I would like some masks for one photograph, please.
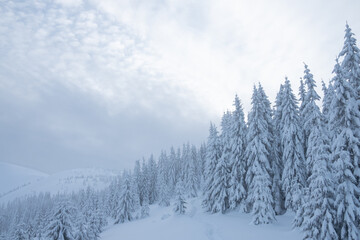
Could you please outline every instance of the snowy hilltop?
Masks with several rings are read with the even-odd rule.
[[[0,162],[1,179],[0,184],[0,189],[3,189],[0,193],[0,202],[5,204],[14,199],[27,197],[42,193],[51,193],[52,195],[61,194],[70,194],[90,187],[93,189],[100,190],[109,186],[112,181],[119,173],[108,170],[91,168],[85,169],[73,169],[49,175],[35,170],[14,165]]]

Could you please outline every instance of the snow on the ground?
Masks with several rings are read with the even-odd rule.
[[[32,182],[39,180],[48,176],[48,174],[32,169],[11,164],[2,162],[0,162],[0,197],[11,192],[16,190],[29,184]]]
[[[177,215],[172,212],[173,206],[164,208],[156,205],[151,206],[150,217],[126,223],[109,226],[101,235],[101,240],[117,240],[121,239],[132,240],[241,240],[291,240],[298,240],[302,239],[301,234],[298,230],[292,230],[291,223],[294,216],[290,214],[286,214],[283,216],[277,216],[277,222],[267,225],[255,225],[251,224],[251,214],[233,212],[228,214],[214,214],[204,213],[202,208],[200,199],[191,199],[187,205],[187,213],[184,215]]]
[[[39,178],[29,178],[29,180],[24,182],[26,178],[22,176],[26,176],[29,175],[35,170],[18,167],[14,165],[14,179],[8,179],[9,174],[0,175],[2,181],[0,181],[0,189],[11,189],[4,192],[0,197],[0,204],[5,203],[19,197],[27,196],[42,192],[48,192],[52,194],[63,193],[71,193],[90,187],[96,190],[101,190],[108,186],[117,174],[116,172],[109,170],[91,168],[87,169],[77,169],[69,170],[49,175],[44,174]],[[0,171],[3,172],[9,171],[7,165],[0,165]],[[24,171],[16,172],[20,169]],[[16,185],[17,183],[21,183],[20,185]]]

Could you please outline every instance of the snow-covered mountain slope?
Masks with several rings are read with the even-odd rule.
[[[103,189],[109,185],[113,179],[117,176],[117,172],[109,170],[88,168],[90,169],[75,169],[61,172],[50,175],[45,174],[38,178],[29,179],[25,184],[21,184],[10,191],[6,192],[0,196],[0,203],[5,203],[18,197],[22,197],[42,192],[48,192],[52,194],[77,192],[77,191],[90,187],[97,190]],[[17,173],[14,182],[21,182],[27,171],[25,173],[21,172]],[[0,176],[7,181],[1,181],[1,187],[5,189],[8,188],[8,182],[4,176]]]
[[[202,208],[200,199],[191,199],[187,206],[187,213],[184,215],[177,215],[172,212],[173,207],[169,207],[165,208],[157,206],[151,206],[150,217],[141,220],[110,226],[101,234],[101,240],[116,240],[120,239],[135,240],[150,240],[154,239],[159,240],[218,240],[222,239],[231,240],[237,240],[241,239],[248,240],[293,240],[302,239],[301,233],[297,230],[292,230],[291,223],[294,216],[285,214],[284,216],[277,216],[277,222],[266,225],[255,225],[251,224],[251,215],[247,214],[234,212],[227,214],[212,214],[204,213]]]
[[[0,197],[16,190],[39,180],[48,176],[48,174],[32,169],[19,166],[7,163],[0,162]]]

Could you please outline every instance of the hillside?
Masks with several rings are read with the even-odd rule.
[[[18,189],[47,177],[48,174],[32,169],[11,164],[2,162],[0,162],[0,198],[5,195],[17,190]]]
[[[121,239],[134,240],[154,239],[159,240],[193,240],[222,240],[220,239],[233,240],[243,239],[250,240],[260,240],[264,239],[269,240],[286,240],[290,239],[293,240],[302,239],[301,234],[298,230],[292,230],[291,224],[294,216],[286,214],[277,217],[277,221],[273,224],[256,226],[250,223],[252,215],[248,214],[232,212],[228,214],[209,214],[204,212],[201,206],[201,200],[197,198],[189,201],[187,208],[187,213],[184,215],[177,215],[173,213],[172,206],[164,208],[157,205],[151,206],[150,217],[143,219],[116,225],[110,225],[101,235],[101,240],[117,240],[121,235]]]
[[[117,174],[116,172],[109,170],[89,168],[81,169],[76,169],[64,171],[50,175],[45,174],[31,169],[9,164],[1,163],[0,168],[0,203],[5,203],[16,198],[43,192],[50,192],[51,194],[76,192],[82,189],[85,189],[89,186],[97,190],[100,190],[108,186],[112,180]]]

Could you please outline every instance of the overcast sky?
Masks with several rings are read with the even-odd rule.
[[[0,161],[23,165],[51,173],[71,168],[96,167],[119,169],[132,167],[134,161],[152,153],[158,155],[161,149],[168,149],[171,145],[178,146],[187,141],[198,144],[206,140],[210,120],[218,123],[223,111],[230,109],[236,92],[241,99],[247,113],[250,109],[251,90],[254,83],[261,82],[272,102],[286,74],[297,92],[299,79],[303,74],[303,62],[307,63],[319,85],[320,79],[329,80],[336,56],[342,48],[346,20],[355,34],[360,34],[360,1],[356,0],[249,1],[205,0],[58,0],[54,1],[40,0],[12,1],[0,0]]]

